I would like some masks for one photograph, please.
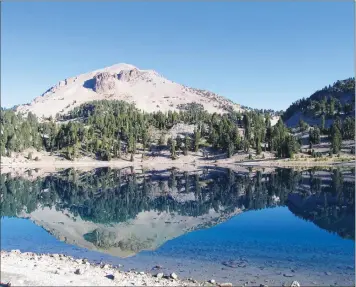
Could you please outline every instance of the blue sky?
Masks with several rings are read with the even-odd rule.
[[[244,2],[240,1],[218,2],[162,2],[128,2],[98,1],[84,2],[2,2],[1,35],[1,105],[8,107],[29,102],[62,79],[122,62],[131,64],[143,69],[153,69],[169,79],[189,86],[210,90],[227,97],[238,103],[256,108],[285,109],[292,102],[338,80],[354,76],[354,1],[304,1]]]

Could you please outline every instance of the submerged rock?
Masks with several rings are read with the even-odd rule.
[[[283,276],[286,277],[293,277],[296,275],[289,273],[284,273]]]

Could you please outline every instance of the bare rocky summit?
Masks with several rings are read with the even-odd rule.
[[[99,73],[94,76],[95,86],[94,84],[93,90],[98,93],[105,94],[115,93],[115,77],[109,73],[107,72],[101,72],[103,73]]]
[[[239,105],[219,95],[205,90],[195,89],[176,83],[165,78],[153,70],[142,70],[132,65],[126,64],[118,64],[109,67],[62,80],[57,84],[50,88],[42,95],[34,99],[31,103],[18,106],[15,110],[26,115],[29,111],[40,117],[55,117],[56,113],[64,114],[83,103],[96,100],[122,100],[136,104],[137,108],[147,112],[175,110],[180,110],[182,106],[193,103],[202,106],[209,112],[225,113],[233,110],[238,111],[241,109]]]

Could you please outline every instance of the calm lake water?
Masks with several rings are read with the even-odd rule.
[[[153,273],[174,271],[181,277],[191,277],[201,280],[215,279],[219,282],[231,282],[238,285],[249,282],[249,286],[262,284],[273,285],[289,284],[296,279],[304,286],[321,285],[355,285],[355,193],[354,170],[340,169],[297,171],[290,169],[279,169],[269,173],[256,171],[236,173],[226,169],[205,169],[187,173],[176,170],[157,171],[117,170],[102,168],[87,172],[78,172],[70,169],[35,180],[29,181],[22,177],[13,178],[8,175],[1,175],[2,200],[1,205],[1,249],[6,250],[16,249],[45,253],[63,253],[97,262],[104,261],[117,265],[122,264],[125,270],[149,271]],[[157,265],[163,266],[161,270],[151,269]]]

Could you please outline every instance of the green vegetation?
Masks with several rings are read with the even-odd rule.
[[[243,113],[232,111],[226,114],[208,113],[201,104],[191,103],[179,106],[179,112],[175,111],[147,113],[136,108],[134,104],[116,100],[105,100],[88,102],[75,108],[65,115],[56,115],[55,120],[51,117],[40,123],[36,116],[30,113],[26,117],[16,114],[13,110],[1,109],[0,114],[1,131],[0,152],[1,156],[11,156],[12,152],[20,152],[31,147],[38,151],[42,150],[60,155],[70,160],[74,160],[84,155],[107,161],[119,158],[134,161],[136,154],[152,151],[156,148],[170,150],[171,158],[175,159],[181,154],[186,155],[190,152],[202,151],[207,156],[206,148],[211,148],[217,152],[223,152],[230,158],[236,153],[242,151],[250,155],[252,148],[258,157],[265,150],[273,153],[279,158],[292,158],[294,154],[300,151],[302,138],[296,139],[283,122],[299,111],[315,118],[320,118],[320,125],[311,127],[301,119],[299,123],[299,131],[304,133],[309,131],[310,155],[315,144],[319,144],[323,135],[328,135],[332,144],[331,153],[338,154],[341,149],[342,140],[355,140],[355,119],[352,114],[355,108],[355,78],[350,78],[318,91],[308,98],[297,101],[289,107],[275,126],[271,126],[271,116],[279,113],[272,110],[260,110],[247,108]],[[195,126],[193,134],[188,134],[167,140],[170,128],[180,123]],[[33,159],[33,154],[28,154],[28,160]],[[333,119],[333,124],[329,127],[330,119]]]
[[[345,80],[336,82],[331,86],[325,88],[316,92],[308,98],[303,98],[293,103],[287,109],[284,113],[282,117],[284,121],[288,120],[291,117],[298,112],[302,112],[304,114],[308,114],[314,117],[324,116],[324,126],[325,124],[325,118],[333,118],[337,115],[343,113],[347,115],[351,113],[355,110],[355,78],[350,78]],[[342,103],[339,96],[343,94],[348,94],[351,98],[353,102],[346,102]]]
[[[18,152],[30,147],[34,147],[38,150],[42,149],[51,152],[58,152],[68,159],[73,160],[83,155],[89,155],[105,161],[131,154],[131,162],[138,150],[144,151],[153,146],[167,147],[164,134],[176,123],[194,124],[196,127],[192,136],[186,135],[183,143],[181,139],[171,139],[169,146],[171,150],[172,158],[176,158],[179,151],[186,155],[190,151],[197,152],[203,144],[226,153],[230,157],[235,153],[242,150],[249,152],[250,148],[256,149],[257,155],[261,153],[264,141],[264,149],[276,153],[278,157],[291,157],[299,148],[297,142],[287,129],[281,120],[273,129],[270,122],[270,115],[253,112],[246,112],[242,114],[234,112],[222,115],[214,113],[210,114],[200,106],[192,105],[178,112],[174,111],[149,113],[142,112],[133,105],[123,101],[112,101],[105,100],[86,103],[74,109],[64,116],[56,116],[58,124],[51,118],[40,124],[34,115],[30,114],[25,119],[10,110],[1,110],[1,131],[3,135],[1,142],[1,155],[8,155],[13,151]],[[151,129],[158,130],[161,134],[158,140],[152,135]]]

